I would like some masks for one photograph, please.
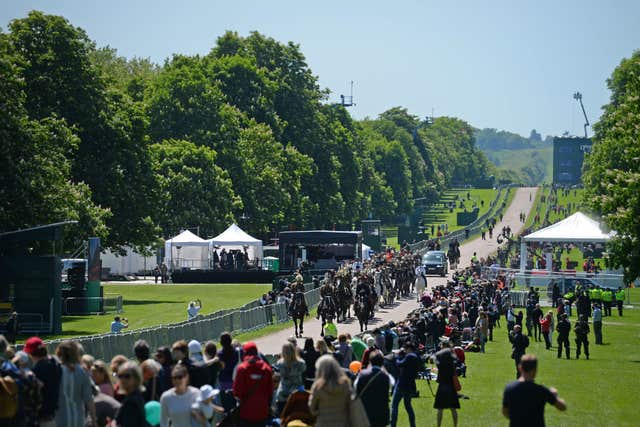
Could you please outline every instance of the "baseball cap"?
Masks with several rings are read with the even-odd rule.
[[[38,348],[43,345],[43,343],[42,339],[36,336],[34,336],[26,340],[25,344],[24,349],[23,349],[25,353],[30,354]]]
[[[244,343],[243,350],[246,355],[257,355],[258,353],[257,345],[253,342],[250,341],[245,344]]]

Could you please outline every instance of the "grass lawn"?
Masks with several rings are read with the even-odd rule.
[[[640,379],[640,357],[637,352],[640,335],[640,289],[631,289],[632,309],[625,309],[623,317],[618,317],[616,309],[612,318],[604,318],[603,335],[604,345],[595,346],[592,332],[589,337],[590,347],[590,360],[575,360],[575,350],[574,333],[571,334],[571,360],[556,359],[556,342],[552,350],[546,351],[543,343],[532,341],[526,353],[536,354],[539,359],[537,382],[558,389],[559,395],[567,402],[568,408],[566,412],[560,412],[548,405],[545,410],[546,424],[550,426],[639,426],[637,408],[633,402]],[[462,400],[459,412],[459,426],[508,426],[508,420],[501,415],[502,393],[505,385],[515,379],[515,366],[510,356],[511,348],[507,338],[505,318],[500,321],[503,328],[494,330],[494,341],[487,344],[485,354],[467,353],[467,378],[461,378],[462,392],[469,396],[471,400]],[[426,381],[419,381],[420,398],[412,400],[420,425],[435,425],[436,413]],[[399,426],[408,426],[406,412],[401,404]],[[453,426],[450,411],[445,413],[443,426]],[[571,319],[573,326],[576,311]],[[433,383],[434,393],[438,384]]]
[[[424,226],[448,224],[450,232],[463,228],[463,226],[457,224],[457,213],[465,210],[459,207],[459,201],[463,200],[468,211],[472,210],[473,202],[475,201],[479,210],[479,217],[488,211],[491,203],[496,198],[497,190],[491,189],[453,189],[447,191],[441,196],[436,205],[432,206],[425,211],[423,215]],[[453,212],[449,212],[449,208],[443,206],[443,203],[448,204],[456,199],[458,195],[456,206]],[[467,192],[470,196],[470,200],[467,200]]]
[[[257,298],[271,289],[271,284],[204,284],[182,285],[155,285],[121,284],[115,285],[105,284],[104,289],[104,294],[121,294],[123,298],[124,312],[120,316],[127,317],[130,323],[129,329],[137,329],[162,324],[173,323],[186,320],[186,310],[189,302],[196,299],[201,299],[203,306],[202,314],[208,314],[222,309],[239,307]],[[48,336],[47,339],[88,335],[108,332],[114,313],[104,315],[72,316],[63,316],[62,334],[58,336]]]

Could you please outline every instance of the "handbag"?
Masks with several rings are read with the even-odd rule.
[[[351,427],[370,427],[370,422],[362,401],[361,397],[370,385],[379,375],[384,372],[380,371],[370,379],[361,391],[361,392],[356,395],[350,399],[349,404],[349,419]]]
[[[462,388],[461,384],[457,375],[454,375],[453,378],[453,382],[454,388],[456,392],[460,392],[462,389]]]

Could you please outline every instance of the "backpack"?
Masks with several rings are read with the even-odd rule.
[[[0,377],[0,419],[9,419],[16,416],[18,409],[18,386],[13,378],[9,376]]]

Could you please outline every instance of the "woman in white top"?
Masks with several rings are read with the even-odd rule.
[[[80,348],[78,343],[74,341],[66,340],[59,344],[56,350],[56,355],[61,362],[62,372],[58,405],[58,409],[56,413],[56,425],[70,427],[84,427],[85,423],[85,416],[87,412],[94,426],[96,419],[95,406],[93,400],[91,380],[80,364]]]
[[[172,371],[172,382],[174,387],[163,393],[160,399],[161,407],[161,427],[169,427],[170,424],[173,427],[191,427],[194,419],[192,415],[192,405],[196,400],[199,395],[199,391],[196,387],[189,386],[189,377],[188,372],[185,366],[179,364],[174,367]]]

